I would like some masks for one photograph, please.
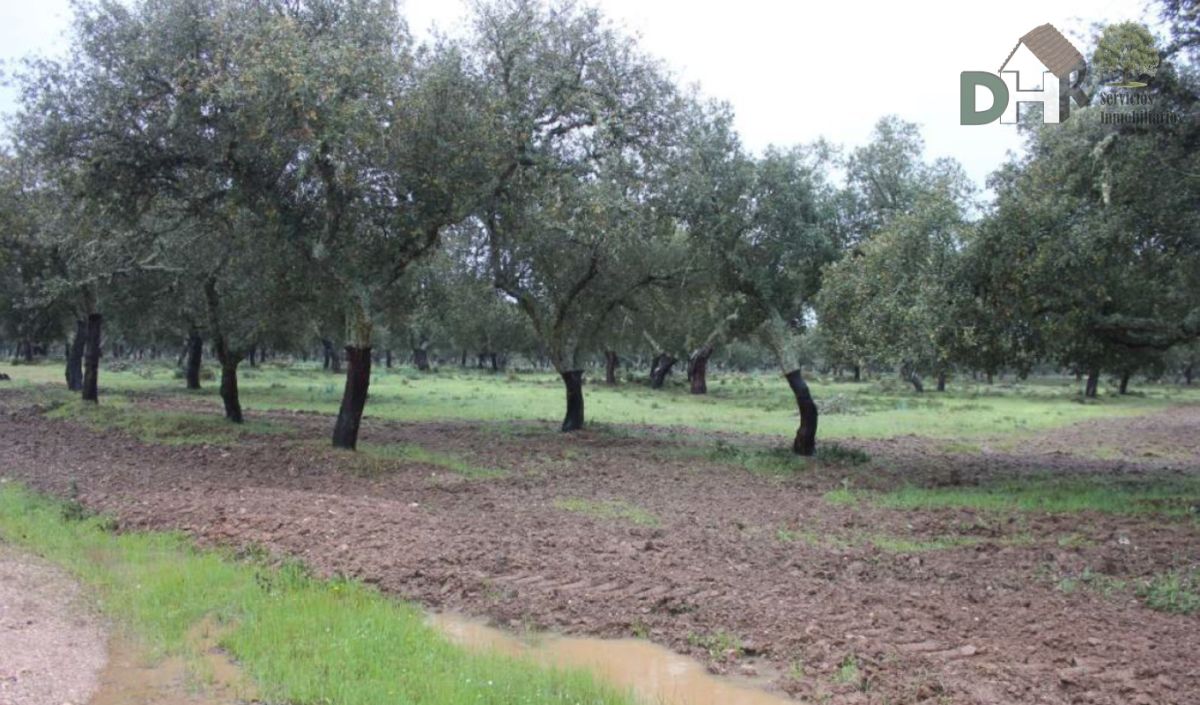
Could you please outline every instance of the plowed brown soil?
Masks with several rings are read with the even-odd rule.
[[[915,438],[845,444],[869,451],[872,463],[856,467],[823,466],[781,480],[705,459],[670,439],[586,432],[564,435],[531,424],[505,433],[466,423],[364,424],[364,442],[413,444],[507,471],[502,478],[468,479],[432,465],[399,461],[368,477],[357,458],[324,449],[331,420],[311,414],[273,414],[299,429],[292,438],[266,437],[227,447],[156,447],[117,433],[100,433],[42,417],[15,392],[0,392],[0,473],[57,494],[75,493],[86,506],[116,514],[124,528],[183,529],[205,542],[265,548],[299,557],[324,574],[348,574],[429,606],[485,616],[501,624],[603,636],[642,636],[708,660],[713,670],[738,673],[742,656],[768,661],[781,675],[773,685],[807,701],[837,703],[1064,703],[1193,705],[1200,702],[1200,618],[1150,611],[1129,590],[1061,589],[1060,580],[1091,573],[1129,582],[1200,560],[1200,531],[1191,517],[1030,514],[994,515],[962,509],[914,512],[829,504],[821,496],[847,479],[859,486],[962,483],[1033,473],[1170,474],[1200,472],[1200,409],[1185,407],[1123,423],[1090,422],[1023,440],[1019,447],[967,455],[942,454],[937,443]],[[564,500],[609,501],[644,511],[642,522],[565,510]],[[936,551],[881,551],[870,537],[963,543]],[[1075,453],[1101,436],[1118,458],[1098,459]],[[138,403],[177,406],[180,402],[153,398]]]

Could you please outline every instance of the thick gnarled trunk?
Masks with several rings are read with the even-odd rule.
[[[99,362],[101,354],[101,344],[102,314],[92,313],[87,316],[83,381],[81,391],[81,397],[83,401],[98,402],[98,378]]]
[[[818,410],[800,370],[796,369],[786,374],[785,376],[796,400],[800,416],[800,425],[797,430],[793,444],[793,453],[803,456],[812,456],[815,452],[815,442],[818,420]]]
[[[584,424],[584,401],[582,387],[583,370],[569,370],[561,373],[566,393],[566,413],[561,428],[561,432],[569,432],[581,429]]]
[[[221,361],[220,395],[222,399],[226,419],[234,423],[243,423],[243,416],[240,401],[238,387],[237,370],[240,360],[236,357]]]
[[[713,351],[712,346],[704,346],[692,352],[688,361],[688,376],[691,394],[702,395],[707,393],[707,385],[706,378],[708,361]]]
[[[652,365],[650,379],[652,389],[660,389],[664,386],[667,376],[669,376],[677,360],[676,358],[668,353],[664,352],[656,356]]]

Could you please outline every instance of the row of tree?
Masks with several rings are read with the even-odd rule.
[[[1191,117],[1172,126],[1102,124],[1099,107],[1075,112],[1065,125],[1028,129],[1029,151],[993,176],[994,204],[983,205],[953,160],[926,161],[918,128],[893,117],[881,120],[870,143],[846,154],[825,143],[749,153],[740,143],[729,107],[680,88],[657,62],[590,8],[525,0],[478,3],[466,37],[416,44],[394,4],[385,0],[101,0],[78,5],[70,57],[30,62],[20,79],[21,107],[10,123],[13,147],[0,156],[0,324],[7,339],[41,343],[69,338],[67,383],[96,401],[102,324],[134,346],[167,346],[184,339],[188,370],[196,370],[206,340],[219,363],[226,416],[239,422],[238,366],[257,350],[301,350],[320,340],[327,365],[337,368],[344,342],[346,384],[332,443],[353,449],[367,398],[374,347],[410,349],[419,368],[433,349],[469,350],[494,365],[511,351],[535,352],[559,371],[566,391],[565,432],[583,427],[583,368],[602,355],[611,381],[622,353],[649,349],[654,386],[684,360],[694,393],[704,392],[708,360],[720,343],[754,341],[784,376],[801,412],[793,450],[811,455],[819,416],[800,368],[814,345],[828,366],[894,368],[919,387],[921,374],[943,379],[952,369],[1024,371],[1043,360],[1080,369],[1093,381],[1103,369],[1124,374],[1193,351],[1200,332],[1195,35],[1180,21],[1155,88],[1161,107]],[[1166,3],[1167,20],[1185,17],[1191,5]]]

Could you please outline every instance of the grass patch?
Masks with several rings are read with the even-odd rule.
[[[870,457],[866,452],[831,442],[819,443],[814,458],[808,458],[797,455],[787,448],[766,448],[741,446],[719,439],[711,448],[704,452],[704,457],[710,461],[739,466],[758,474],[777,476],[790,475],[810,468],[813,461],[824,464],[847,466],[859,465],[870,461]]]
[[[467,652],[449,643],[426,624],[421,610],[385,598],[372,589],[350,580],[317,580],[296,562],[273,568],[260,562],[237,561],[213,551],[199,551],[178,534],[111,534],[103,517],[67,521],[60,505],[8,484],[0,486],[0,536],[66,567],[98,593],[104,611],[131,627],[162,655],[186,655],[187,633],[208,618],[228,627],[219,641],[257,685],[258,694],[266,702],[354,705],[405,702],[433,705],[536,703],[630,704],[632,700],[581,672],[545,669],[513,658]]]
[[[553,507],[561,510],[582,514],[596,518],[612,520],[621,520],[644,526],[658,526],[660,522],[655,515],[637,506],[622,500],[592,500],[581,498],[560,498],[553,501]]]
[[[128,401],[118,398],[109,398],[99,405],[73,400],[53,407],[45,414],[50,418],[70,420],[101,431],[115,430],[127,433],[146,443],[165,445],[226,445],[235,443],[250,436],[289,433],[289,429],[272,422],[260,420],[251,420],[236,425],[218,415],[167,410],[140,409]]]
[[[467,478],[476,479],[491,479],[504,477],[507,473],[501,469],[474,465],[453,454],[430,450],[414,444],[361,444],[358,448],[358,461],[356,466],[359,471],[366,474],[381,474],[399,463],[414,463],[435,466]]]
[[[1169,516],[1185,516],[1195,514],[1200,503],[1200,478],[1180,477],[1153,479],[1079,478],[1060,478],[1039,477],[1020,480],[1012,480],[971,487],[949,487],[927,488],[908,486],[887,492],[874,492],[854,490],[845,487],[826,493],[825,500],[835,504],[852,504],[863,500],[889,509],[922,510],[952,508],[969,508],[987,511],[1035,511],[1051,513],[1070,513],[1090,511],[1112,514],[1159,514]]]
[[[919,395],[900,385],[862,384],[816,379],[809,384],[821,409],[820,441],[844,438],[882,438],[911,434],[954,441],[974,440],[1060,427],[1086,419],[1128,416],[1160,410],[1174,404],[1200,402],[1200,389],[1188,390],[1166,385],[1144,386],[1145,396],[1107,396],[1095,403],[1077,404],[1078,385],[1066,378],[1054,378],[1013,385],[952,384],[949,392]],[[719,372],[707,395],[691,395],[682,384],[656,391],[639,384],[585,386],[590,422],[677,427],[790,437],[797,428],[796,404],[785,382],[776,374]],[[550,372],[523,372],[504,375],[445,368],[437,374],[419,374],[407,369],[374,370],[366,413],[374,419],[402,421],[467,420],[484,422],[535,421],[556,425],[562,414],[562,382]],[[267,365],[243,374],[239,390],[246,410],[285,409],[337,413],[344,380],[308,362],[286,366]],[[172,365],[147,363],[130,370],[102,372],[101,406],[111,399],[113,392],[149,392],[172,395],[185,395]],[[12,375],[14,388],[62,384],[60,364],[38,364],[15,367],[0,365],[0,369]],[[212,384],[185,396],[219,407],[220,401]]]
[[[742,641],[734,634],[723,630],[719,630],[711,633],[703,634],[692,633],[688,635],[687,640],[691,646],[700,648],[705,650],[711,659],[721,659],[731,656],[738,659],[743,653]]]
[[[1192,614],[1200,611],[1200,568],[1193,568],[1189,570],[1176,570],[1153,577],[1139,586],[1137,592],[1148,607],[1157,610],[1177,614]]]

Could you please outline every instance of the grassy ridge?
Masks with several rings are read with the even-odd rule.
[[[195,549],[180,534],[112,533],[102,517],[79,518],[78,508],[44,499],[11,484],[0,485],[0,537],[63,565],[98,593],[103,609],[145,639],[156,653],[188,656],[187,633],[206,618],[230,626],[220,642],[238,661],[266,701],[304,704],[375,705],[382,703],[419,703],[430,705],[545,703],[614,705],[633,702],[630,698],[602,685],[586,674],[545,669],[512,658],[467,652],[451,644],[426,625],[422,612],[349,580],[315,580],[297,563],[276,567]]]
[[[881,438],[909,434],[957,440],[1052,428],[1087,419],[1134,415],[1161,409],[1173,403],[1200,403],[1200,391],[1157,386],[1146,388],[1142,394],[1123,397],[1105,396],[1097,402],[1079,403],[1076,385],[1066,381],[1038,382],[1008,387],[952,383],[949,392],[916,394],[888,379],[884,384],[814,381],[812,388],[822,408],[821,438]],[[785,436],[794,433],[797,422],[795,405],[785,384],[775,375],[714,373],[708,396],[692,396],[679,385],[659,392],[632,382],[614,388],[588,384],[585,393],[589,421],[601,423],[645,424]],[[428,374],[398,369],[374,371],[367,416],[400,421],[465,420],[492,422],[519,420],[558,423],[563,412],[562,384],[552,373],[497,374],[452,370]],[[240,385],[244,407],[251,410],[292,409],[336,413],[342,392],[343,378],[303,364],[284,369],[270,366],[242,369]],[[158,392],[186,395],[218,407],[216,385],[210,383],[200,392],[187,392],[168,366],[146,365],[119,372],[102,371],[101,384],[107,392]],[[58,365],[0,367],[13,376],[15,384],[61,384]]]

